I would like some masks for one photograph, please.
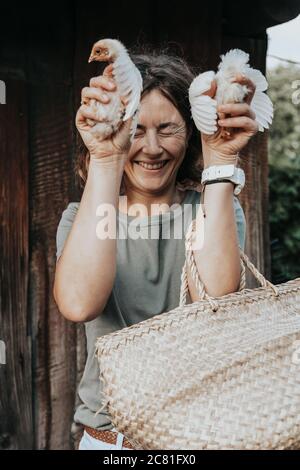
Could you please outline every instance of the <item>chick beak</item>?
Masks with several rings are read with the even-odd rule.
[[[94,62],[95,57],[96,56],[92,53],[89,58],[88,63],[92,62],[93,60]]]

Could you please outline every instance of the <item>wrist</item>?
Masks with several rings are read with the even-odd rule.
[[[127,155],[120,154],[116,154],[106,157],[96,158],[91,155],[88,168],[88,176],[95,175],[97,179],[100,176],[104,174],[109,177],[111,175],[120,179],[122,178],[124,171],[125,164],[127,160]]]
[[[204,169],[205,169],[211,166],[220,165],[227,165],[232,164],[236,166],[237,166],[238,162],[239,155],[238,153],[232,154],[226,154],[216,150],[209,148],[202,140],[202,147],[203,157]]]
[[[205,169],[211,166],[226,165],[230,165],[232,164],[237,167],[239,155],[237,154],[228,155],[218,152],[214,152],[209,155],[203,155],[204,169]]]
[[[115,153],[117,154],[113,154],[104,156],[100,156],[92,154],[90,154],[90,159],[91,163],[92,161],[96,164],[100,166],[103,164],[103,166],[107,165],[108,164],[120,164],[125,163],[128,157],[128,154],[124,153]]]
[[[114,170],[117,169],[121,169],[123,170],[127,160],[128,156],[127,154],[114,154],[99,158],[100,157],[95,157],[92,153],[90,156],[90,160],[89,165],[93,168],[106,169],[110,169]]]

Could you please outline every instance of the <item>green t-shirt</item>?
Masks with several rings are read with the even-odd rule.
[[[162,214],[149,217],[141,217],[134,222],[134,217],[128,216],[124,213],[117,211],[117,265],[116,276],[113,288],[104,310],[96,319],[85,323],[85,328],[87,340],[87,360],[78,391],[80,403],[75,413],[74,421],[91,427],[104,430],[113,428],[109,415],[105,409],[95,417],[95,413],[102,405],[100,392],[99,369],[98,363],[95,353],[95,344],[98,337],[131,325],[178,307],[179,303],[181,273],[185,258],[185,246],[183,232],[185,233],[191,221],[196,215],[200,202],[200,193],[193,190],[187,190],[183,202],[175,209]],[[57,260],[60,256],[80,203],[72,201],[63,212],[57,231]],[[234,207],[240,248],[244,249],[246,224],[243,210],[238,199],[234,195]],[[127,238],[126,231],[130,234]]]

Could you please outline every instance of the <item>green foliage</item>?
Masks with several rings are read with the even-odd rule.
[[[300,276],[300,185],[299,170],[290,168],[281,168],[270,165],[269,174],[270,208],[269,213],[271,240],[272,270],[272,280],[276,283],[280,283]]]
[[[300,276],[300,140],[300,67],[291,66],[285,67],[281,66],[270,71],[268,75],[269,88],[268,93],[274,105],[275,110],[273,123],[270,130],[269,149],[269,158],[270,162],[269,173],[270,209],[269,213],[271,244],[272,270],[272,281],[277,284]]]
[[[274,105],[274,119],[270,131],[269,150],[270,162],[277,167],[300,168],[300,68],[292,65],[286,67],[280,66],[270,71],[267,77],[269,84],[269,88],[268,93]]]

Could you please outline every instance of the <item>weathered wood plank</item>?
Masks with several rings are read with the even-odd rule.
[[[7,91],[7,104],[0,106],[0,185],[1,189],[0,218],[1,222],[0,231],[0,339],[6,343],[6,365],[0,365],[0,449],[32,449],[33,439],[32,400],[31,373],[31,356],[30,323],[27,314],[28,266],[29,251],[28,238],[29,225],[28,202],[28,120],[26,86],[23,81],[14,80],[1,75],[1,79],[5,80]]]
[[[35,87],[34,96],[31,102],[31,182],[30,207],[31,219],[30,228],[31,251],[30,274],[30,311],[32,320],[34,388],[36,447],[40,449],[47,448],[53,449],[70,448],[70,422],[72,418],[75,398],[76,360],[76,334],[75,325],[68,322],[59,314],[52,295],[52,289],[54,277],[56,244],[55,240],[57,227],[62,211],[67,205],[71,194],[73,134],[70,124],[72,113],[69,87],[46,84],[41,87]]]
[[[173,2],[171,10],[168,2],[158,2],[156,18],[153,26],[155,33],[156,44],[161,44],[167,42],[178,44],[183,51],[185,57],[191,65],[195,67],[197,71],[205,70],[216,66],[221,44],[221,26],[222,0],[217,0],[204,6],[200,14],[195,11],[196,6],[194,2],[187,0],[184,4],[177,2]]]
[[[30,165],[31,169],[30,188],[30,243],[31,247],[30,270],[30,314],[32,321],[33,351],[33,395],[35,411],[35,447],[41,449],[67,449],[71,447],[71,428],[76,390],[76,330],[75,325],[65,320],[59,313],[52,294],[56,256],[56,230],[62,212],[73,197],[74,110],[72,103],[72,82],[74,43],[73,2],[65,2],[60,5],[58,16],[55,5],[49,4],[36,5],[36,10],[33,18],[27,18],[27,23],[30,27],[28,43],[28,75],[30,86]],[[36,20],[44,17],[45,22]],[[47,36],[43,33],[47,28]]]

